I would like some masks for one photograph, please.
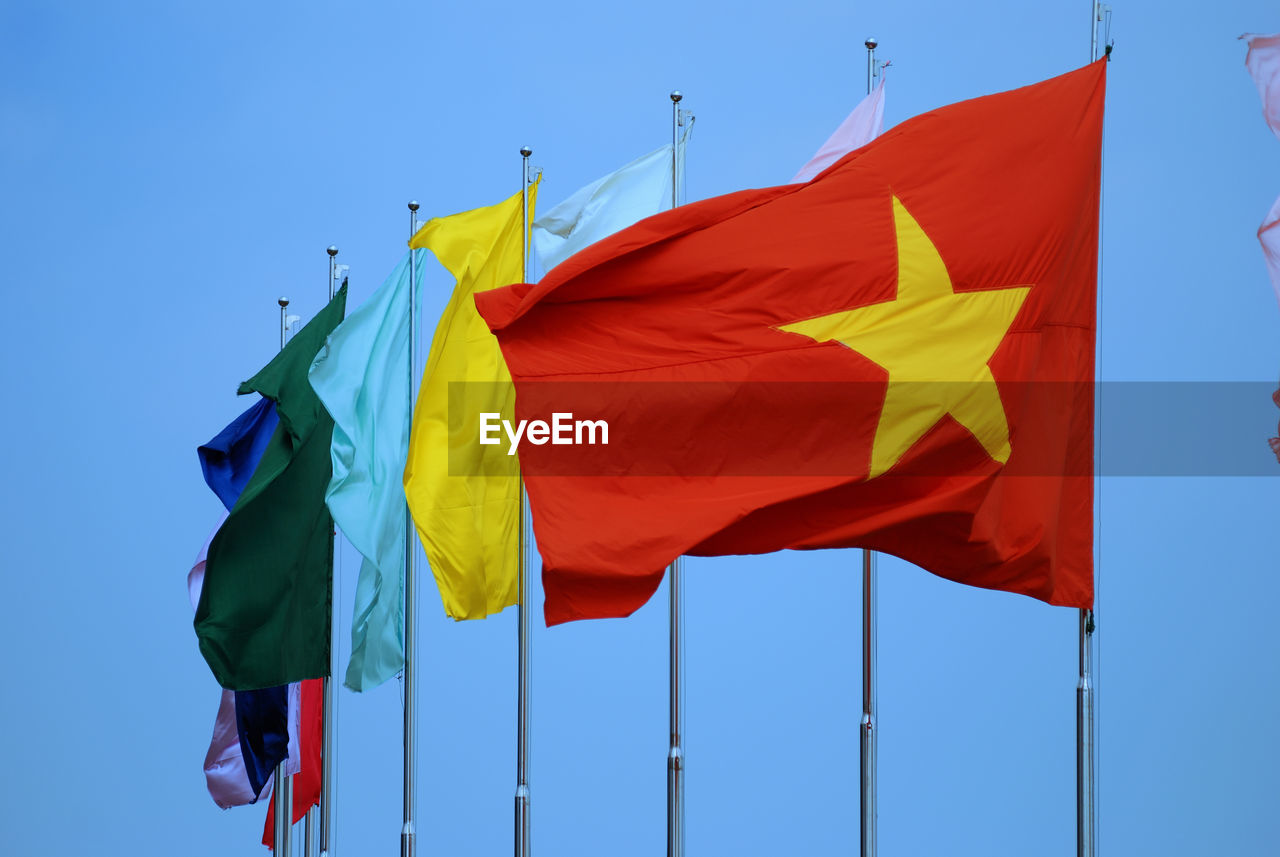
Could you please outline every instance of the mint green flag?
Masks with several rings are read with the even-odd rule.
[[[411,410],[411,376],[409,364],[409,256],[407,252],[382,285],[333,332],[309,369],[310,384],[335,422],[331,447],[332,475],[324,498],[339,528],[363,557],[356,588],[352,630],[352,651],[345,677],[346,686],[358,692],[376,687],[404,669],[404,576],[407,508],[402,480],[407,455]],[[416,263],[419,282],[427,252],[419,249]]]
[[[325,340],[344,317],[346,286],[260,372],[240,386],[239,394],[257,392],[275,402],[279,421],[256,468],[209,546],[204,581],[194,622],[201,652],[223,689],[253,690],[329,675],[332,580],[332,520],[324,500],[331,473],[329,451],[333,422],[307,381],[309,367]]]

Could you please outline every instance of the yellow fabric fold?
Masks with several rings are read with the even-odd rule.
[[[473,294],[522,281],[522,193],[517,193],[502,203],[428,221],[410,240],[410,248],[428,248],[458,282],[439,322],[428,357],[411,428],[404,482],[409,509],[438,586],[446,614],[457,620],[483,618],[518,602],[518,550],[520,487],[517,456],[508,456],[506,444],[480,445],[479,416],[482,412],[501,413],[504,419],[513,419],[515,392],[497,341],[475,309]],[[527,223],[533,223],[537,181],[529,188]]]

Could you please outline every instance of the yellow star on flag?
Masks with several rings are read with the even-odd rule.
[[[898,283],[896,299],[779,326],[783,330],[801,334],[820,342],[835,340],[873,361],[888,372],[887,390],[872,446],[869,480],[889,471],[926,432],[948,415],[974,435],[994,461],[1005,463],[1010,455],[1008,424],[996,384],[987,363],[1003,339],[1031,288],[1025,285],[993,290],[956,293],[943,260],[923,229],[895,196],[892,201],[898,252]]]

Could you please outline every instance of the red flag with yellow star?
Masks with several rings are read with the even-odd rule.
[[[748,191],[698,202],[648,219],[566,260],[543,280],[477,295],[477,306],[498,337],[517,389],[516,414],[491,416],[485,442],[503,444],[520,455],[542,562],[547,623],[629,614],[648,599],[675,557],[858,546],[891,553],[951,580],[1082,608],[1092,604],[1093,394],[1098,217],[1105,61],[1042,83],[945,107],[902,123],[805,184]],[[458,390],[450,407],[466,412],[466,391]]]

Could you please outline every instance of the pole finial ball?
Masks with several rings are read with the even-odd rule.
[[[416,200],[412,200],[407,203],[408,210],[415,212],[419,210],[420,206],[419,202]]]
[[[531,147],[527,146],[522,146],[519,151],[523,157],[527,158],[532,155],[533,151]]]
[[[282,308],[288,306],[290,302],[289,298],[285,296],[278,297],[278,303]]]
[[[673,90],[669,96],[672,102],[678,103],[682,100],[683,96],[682,92],[678,90]]]
[[[864,43],[865,47],[869,50],[875,50],[878,45],[878,41],[873,37],[868,37]]]
[[[339,253],[339,248],[335,245],[330,245],[326,250],[329,256],[334,257]]]

